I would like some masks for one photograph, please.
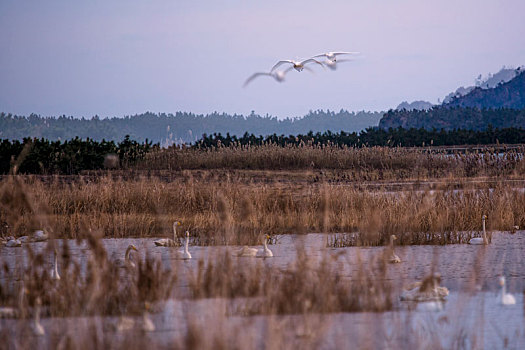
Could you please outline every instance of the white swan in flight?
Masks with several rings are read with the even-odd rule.
[[[320,65],[324,68],[323,64],[317,60],[313,58],[312,58],[301,61],[289,60],[281,60],[276,63],[272,68],[270,72],[272,72],[278,67],[283,64],[293,64],[292,68],[293,68],[300,72],[304,69],[306,64],[311,63],[315,63]]]
[[[131,251],[138,251],[138,249],[132,244],[130,244],[126,250],[124,260],[120,259],[116,261],[117,265],[122,268],[135,268],[136,264],[132,261],[130,257],[131,255]]]
[[[245,87],[252,81],[256,78],[260,76],[268,76],[273,78],[278,82],[283,82],[285,79],[285,75],[294,67],[291,67],[283,71],[265,72],[258,72],[251,75],[246,81],[243,86],[244,87]]]
[[[178,247],[177,238],[176,228],[181,225],[181,221],[175,221],[173,224],[173,239],[165,238],[164,238],[154,241],[155,246],[174,247]]]
[[[478,237],[472,238],[470,239],[469,244],[474,245],[484,245],[488,244],[488,241],[486,235],[486,224],[485,224],[487,216],[483,214],[482,218],[482,222],[483,230],[482,237]]]
[[[57,281],[61,279],[58,270],[58,256],[56,248],[54,250],[54,259],[53,268],[51,271],[51,279],[53,280],[57,280]]]
[[[441,274],[435,273],[426,277],[422,282],[416,282],[405,288],[400,297],[402,301],[430,302],[435,301],[441,301],[445,299],[449,294],[449,290],[445,287],[439,286],[441,279]]]
[[[502,276],[499,279],[499,283],[501,287],[500,300],[500,304],[505,305],[515,305],[516,301],[515,297],[511,294],[506,293],[505,282],[505,278],[506,277]]]
[[[336,62],[338,54],[339,55],[358,54],[360,53],[358,52],[328,52],[326,53],[325,53],[313,56],[313,58],[324,57],[326,57],[329,61]]]
[[[349,62],[353,60],[343,59],[341,60],[335,61],[327,60],[322,62],[325,66],[334,71],[337,70],[338,64],[345,62]]]
[[[265,235],[263,239],[263,248],[257,251],[256,257],[260,258],[264,258],[273,257],[273,253],[272,252],[267,246],[267,240],[271,237],[267,235]]]
[[[186,231],[186,236],[185,245],[183,250],[177,251],[177,258],[180,259],[187,260],[192,258],[192,257],[188,249],[189,241],[189,231]]]
[[[401,263],[401,259],[395,254],[394,249],[394,240],[398,238],[394,235],[392,235],[390,236],[390,240],[389,251],[390,249],[389,263]]]
[[[293,67],[289,67],[289,68],[283,71],[278,70],[271,72],[258,72],[251,75],[246,81],[243,86],[244,87],[245,87],[252,81],[256,78],[260,76],[269,76],[273,78],[278,82],[284,82],[286,74],[291,70],[295,68]],[[312,69],[306,66],[305,65],[304,69],[312,73],[314,73]]]

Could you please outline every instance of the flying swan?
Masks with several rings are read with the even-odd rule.
[[[268,76],[273,78],[278,82],[283,82],[285,79],[285,75],[294,67],[291,67],[283,71],[265,72],[258,72],[251,75],[246,81],[243,86],[244,87],[245,87],[252,81],[256,78],[260,76]]]
[[[272,72],[278,67],[283,64],[284,64],[288,63],[293,65],[292,69],[293,68],[300,72],[304,69],[306,64],[311,63],[316,63],[320,65],[324,68],[323,64],[317,60],[313,58],[312,58],[301,61],[289,60],[281,60],[276,63],[272,68],[270,72]]]
[[[359,52],[329,52],[325,53],[313,56],[313,58],[324,57],[328,58],[326,59],[335,63],[338,55],[355,54],[359,54]]]

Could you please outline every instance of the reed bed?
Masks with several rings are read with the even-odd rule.
[[[502,183],[490,187],[481,184],[477,189],[458,191],[449,189],[428,191],[391,192],[382,190],[368,191],[351,186],[342,186],[335,184],[322,184],[314,186],[278,186],[270,184],[241,185],[229,180],[204,181],[190,177],[168,183],[155,178],[141,178],[134,180],[122,180],[104,177],[88,181],[80,179],[71,183],[56,181],[45,183],[34,177],[17,177],[2,179],[1,190],[0,220],[7,226],[4,235],[22,236],[40,228],[45,228],[58,238],[80,238],[92,231],[102,232],[105,237],[172,237],[172,224],[176,219],[183,222],[180,233],[189,230],[195,243],[204,245],[229,244],[259,244],[261,234],[277,234],[319,232],[329,233],[360,232],[359,245],[384,245],[392,233],[400,236],[398,244],[461,243],[467,238],[457,232],[478,232],[481,228],[481,215],[488,215],[487,230],[511,230],[514,225],[525,226],[525,192]],[[449,237],[443,240],[439,235]]]
[[[148,153],[144,161],[137,164],[132,168],[151,171],[158,170],[226,169],[291,170],[326,169],[347,170],[348,180],[365,181],[457,177],[494,176],[506,176],[522,174],[525,169],[524,148],[511,149],[486,147],[479,150],[470,151],[466,147],[462,152],[439,148],[368,147],[357,147],[339,146],[332,144],[321,145],[303,144],[296,146],[281,146],[269,143],[261,146],[247,145],[237,145],[205,149],[172,147]]]

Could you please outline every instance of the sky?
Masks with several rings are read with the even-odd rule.
[[[38,114],[45,116],[70,115],[76,117],[119,117],[148,111],[170,113],[181,111],[203,114],[218,112],[269,115],[281,118],[301,116],[316,109],[381,111],[394,108],[402,101],[426,100],[434,103],[459,87],[472,85],[479,74],[495,73],[504,66],[519,66],[525,64],[525,0],[462,0],[272,1],[190,1],[182,0],[160,1],[109,0],[73,1],[33,1],[1,0],[0,5],[0,111],[21,115]],[[282,84],[264,75],[243,88],[243,83],[252,73],[268,71],[278,60],[310,57],[328,51],[359,51],[352,61],[340,63],[336,71],[311,66],[314,72],[289,72]]]

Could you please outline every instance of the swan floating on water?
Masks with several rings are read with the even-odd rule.
[[[165,238],[154,241],[155,246],[173,247],[177,247],[180,245],[177,243],[177,239],[176,228],[181,225],[181,221],[175,221],[173,224],[173,239]]]
[[[234,256],[241,257],[259,257],[263,258],[268,257],[273,257],[273,253],[272,252],[267,246],[267,241],[270,237],[268,235],[264,235],[262,243],[263,247],[262,249],[253,248],[248,246],[244,246],[233,254]]]
[[[405,288],[400,297],[400,300],[405,301],[428,302],[438,301],[442,301],[449,295],[449,290],[445,287],[439,286],[441,279],[441,274],[435,273],[425,278],[422,282],[416,282]]]
[[[180,259],[187,260],[192,258],[192,257],[188,249],[189,243],[189,231],[186,231],[186,236],[184,248],[185,249],[177,251],[177,258]]]
[[[469,244],[474,245],[487,245],[488,243],[488,241],[486,235],[486,224],[485,224],[487,216],[483,214],[482,218],[482,222],[483,230],[482,237],[478,237],[472,238],[470,239]]]
[[[117,265],[122,268],[135,268],[136,264],[130,258],[132,249],[133,251],[138,251],[138,249],[132,244],[130,244],[126,250],[124,259],[120,259],[116,261]]]
[[[266,258],[273,257],[273,253],[272,252],[267,246],[267,239],[271,238],[269,237],[271,236],[265,235],[263,239],[263,248],[257,251],[256,257],[261,258]]]
[[[145,302],[145,307],[143,315],[142,330],[145,332],[151,332],[155,331],[156,328],[153,322],[149,316],[149,309],[150,307],[148,302]]]
[[[255,257],[257,254],[258,250],[259,249],[246,246],[244,246],[233,255],[240,257]]]
[[[339,55],[344,55],[359,54],[359,52],[328,52],[326,53],[321,54],[317,55],[311,57],[315,58],[322,57],[326,57],[328,61],[335,62],[336,62],[338,54]]]
[[[505,278],[506,277],[502,276],[499,279],[499,283],[501,287],[501,292],[499,297],[500,299],[500,304],[505,305],[514,305],[516,304],[516,300],[514,296],[512,294],[506,293],[505,282]]]
[[[391,235],[390,238],[390,243],[389,247],[391,255],[390,255],[389,259],[389,263],[401,263],[401,259],[395,254],[394,249],[394,240],[398,238],[394,235]]]
[[[58,270],[58,256],[56,248],[54,250],[54,259],[53,268],[51,271],[51,279],[54,280],[60,280],[60,276]]]
[[[31,325],[31,329],[34,335],[37,336],[43,336],[45,335],[45,331],[43,327],[40,322],[41,302],[41,301],[40,297],[37,297],[35,302],[34,315],[33,323]]]
[[[32,236],[22,236],[18,239],[23,243],[42,242],[47,241],[49,237],[47,233],[44,232],[46,231],[40,230],[36,230],[33,234]]]
[[[14,237],[9,237],[6,243],[5,242],[5,247],[20,247],[22,246],[22,242],[18,239],[12,238]]]
[[[317,60],[313,58],[312,58],[301,61],[289,60],[281,60],[276,63],[272,68],[270,72],[272,72],[278,67],[283,64],[284,64],[288,63],[293,65],[292,69],[293,68],[300,72],[304,69],[306,64],[311,63],[315,63],[320,65],[324,68],[323,64]]]

